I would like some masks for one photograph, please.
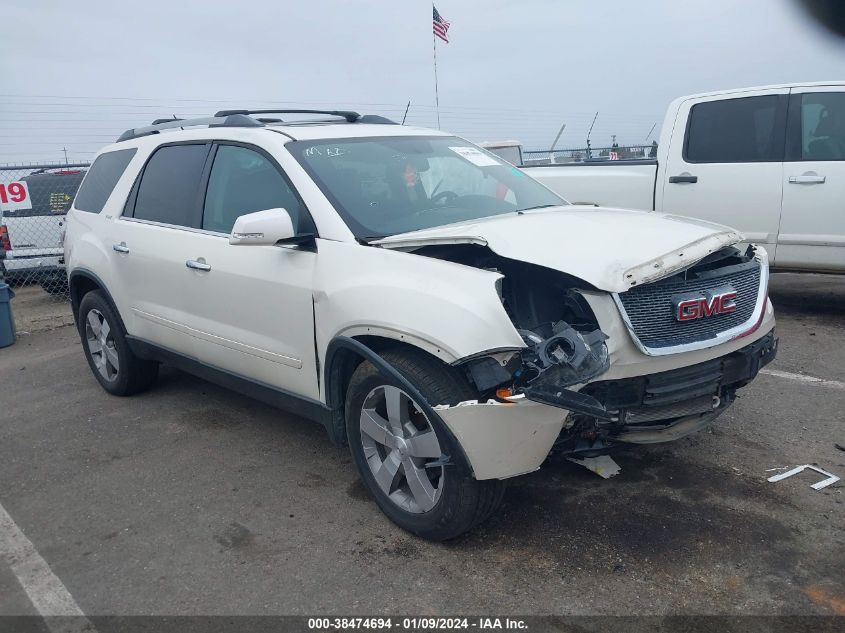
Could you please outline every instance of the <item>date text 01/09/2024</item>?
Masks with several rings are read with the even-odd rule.
[[[413,631],[426,630],[474,629],[483,630],[527,630],[528,626],[524,620],[516,618],[481,617],[474,618],[458,617],[454,618],[442,617],[406,617],[399,619],[384,617],[356,617],[336,618],[308,618],[308,629],[317,631],[370,629],[371,630],[389,630],[395,628],[401,630]]]

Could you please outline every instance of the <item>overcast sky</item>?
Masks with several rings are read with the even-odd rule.
[[[126,128],[143,125],[162,115],[203,115],[223,107],[295,106],[348,107],[401,119],[406,101],[411,100],[409,123],[435,126],[431,4],[422,0],[380,0],[283,2],[279,0],[181,2],[177,0],[130,2],[107,0],[5,0],[0,29],[0,162],[60,159],[65,146],[71,160],[87,158]],[[448,46],[438,41],[437,51],[442,127],[475,141],[519,139],[529,148],[548,148],[562,122],[568,125],[559,146],[582,147],[594,112],[600,112],[593,133],[593,146],[609,143],[611,133],[623,144],[642,143],[673,97],[707,90],[799,81],[845,79],[845,45],[818,29],[788,0],[438,0],[438,10],[452,25]]]

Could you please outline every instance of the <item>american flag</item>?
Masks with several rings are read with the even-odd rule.
[[[442,40],[447,43],[449,42],[447,33],[450,26],[450,22],[444,20],[434,5],[433,5],[433,33]]]

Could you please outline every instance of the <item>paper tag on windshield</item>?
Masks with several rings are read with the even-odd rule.
[[[468,161],[477,166],[491,166],[500,165],[502,164],[490,156],[473,147],[449,147],[449,149]]]

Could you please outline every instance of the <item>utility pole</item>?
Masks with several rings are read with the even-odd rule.
[[[599,112],[597,111],[592,122],[588,132],[586,143],[587,147],[586,151],[588,160],[592,158],[591,151],[590,137]]]
[[[64,156],[66,167],[68,164],[67,150],[66,147],[63,147]]]
[[[566,123],[563,123],[558,133],[553,142],[549,151],[550,160],[550,164],[555,164],[555,158],[553,152],[563,132],[566,127]]]

